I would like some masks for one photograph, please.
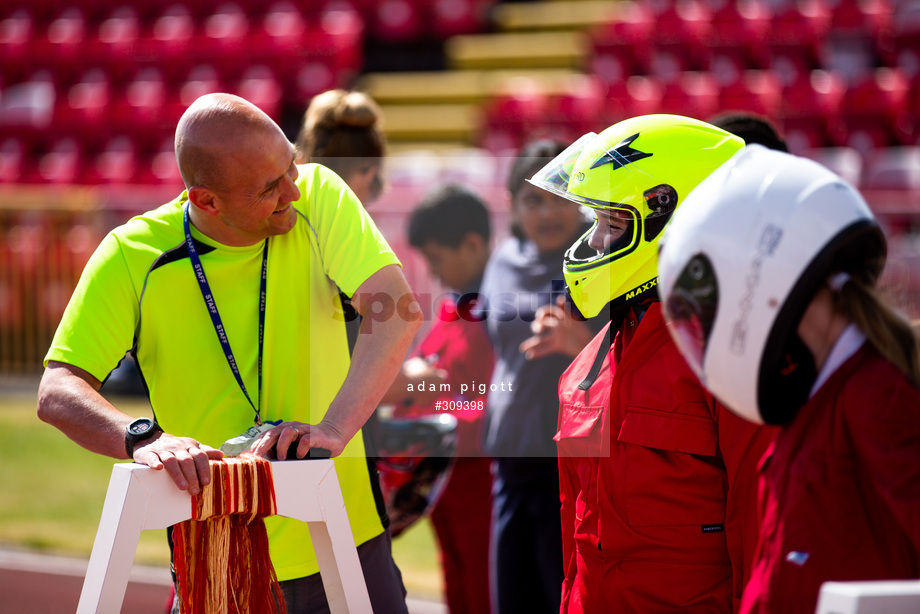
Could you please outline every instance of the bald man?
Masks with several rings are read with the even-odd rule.
[[[196,495],[209,481],[208,459],[222,459],[221,443],[246,434],[256,455],[284,457],[290,447],[302,459],[312,446],[331,450],[375,612],[405,612],[405,592],[375,500],[376,477],[370,475],[360,430],[393,379],[420,324],[421,313],[396,258],[357,199],[337,175],[317,164],[296,165],[293,147],[276,124],[253,104],[229,94],[210,94],[195,101],[180,119],[176,133],[176,155],[186,190],[172,202],[130,220],[107,235],[87,265],[47,353],[38,398],[38,416],[90,451],[165,470],[179,488]],[[267,520],[272,560],[290,612],[328,612],[306,524],[276,517]],[[98,389],[128,350],[132,353],[145,382],[154,416],[133,419],[101,396]],[[355,309],[364,316],[357,342],[350,356],[338,288],[350,295]]]

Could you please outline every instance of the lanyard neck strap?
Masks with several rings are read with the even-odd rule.
[[[237,363],[235,359],[214,298],[205,274],[198,251],[193,240],[190,229],[189,212],[190,204],[186,204],[183,219],[186,243],[191,263],[203,298],[211,319],[215,331],[230,368],[241,390],[255,413],[255,424],[262,425],[260,413],[262,384],[265,311],[266,305],[267,283],[268,239],[266,239],[263,251],[260,287],[258,343],[258,407],[253,402],[248,393],[244,383]]]

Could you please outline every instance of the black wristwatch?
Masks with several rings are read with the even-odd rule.
[[[162,431],[158,424],[151,418],[142,417],[136,419],[129,424],[126,429],[125,440],[125,449],[129,458],[133,459],[134,448],[139,443]]]

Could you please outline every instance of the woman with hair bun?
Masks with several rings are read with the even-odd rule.
[[[382,115],[379,106],[371,97],[362,92],[335,89],[324,92],[314,97],[305,112],[301,129],[296,142],[301,163],[308,161],[321,164],[335,171],[349,186],[365,206],[378,197],[382,191],[381,165],[385,152],[385,138],[380,129]]]

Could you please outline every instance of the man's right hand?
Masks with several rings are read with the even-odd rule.
[[[37,410],[40,419],[58,428],[71,439],[88,450],[118,459],[125,459],[125,431],[133,418],[117,409],[100,394],[101,381],[83,369],[66,363],[50,362],[39,386]],[[193,495],[200,493],[201,486],[210,483],[209,460],[220,460],[225,454],[190,438],[182,438],[160,432],[154,436],[135,444],[133,460],[157,470],[166,469],[177,486]]]
[[[198,495],[203,487],[210,483],[210,460],[221,460],[224,456],[223,452],[201,443],[191,438],[173,436],[166,433],[159,434],[141,442],[135,446],[133,461],[146,465],[155,470],[165,469],[179,489],[188,491],[190,495]]]

